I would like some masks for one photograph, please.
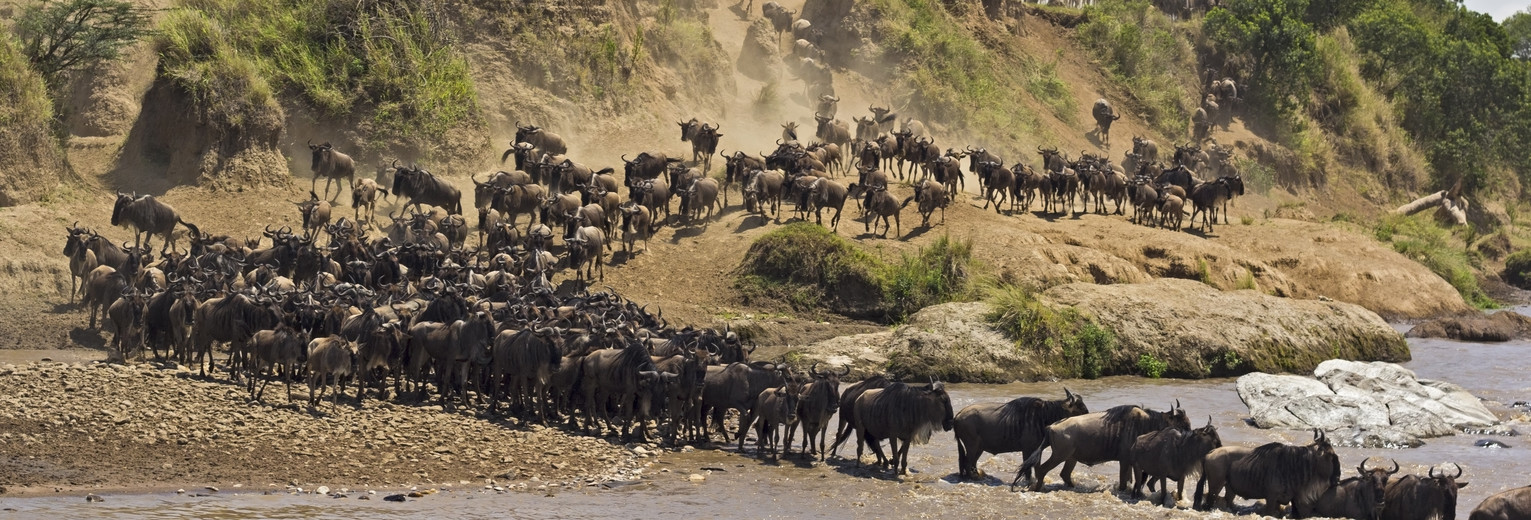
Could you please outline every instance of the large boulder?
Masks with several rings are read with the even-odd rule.
[[[1335,353],[1361,359],[1408,359],[1408,349],[1401,336],[1373,313],[1351,304],[1277,298],[1251,291],[1220,292],[1198,282],[1164,279],[1138,284],[1099,285],[1079,282],[1055,287],[1036,296],[1037,303],[1063,317],[1071,307],[1114,334],[1114,346],[1101,353],[1100,375],[1140,374],[1139,362],[1145,355],[1168,363],[1167,376],[1197,378],[1255,371],[1309,371]],[[989,320],[993,308],[985,302],[939,304],[919,311],[893,331],[837,338],[794,350],[788,358],[851,366],[856,376],[887,370],[901,377],[922,379],[934,377],[953,382],[1003,383],[1078,376],[1080,361],[1069,347],[1076,338],[1053,337],[1041,342],[1020,343],[997,330]],[[1297,378],[1329,395],[1335,394],[1319,381]],[[1281,394],[1282,400],[1316,394],[1308,389],[1292,395]],[[1385,405],[1368,409],[1369,413],[1386,418]],[[1284,385],[1270,384],[1271,391],[1283,391]]]
[[[1040,294],[1040,300],[1056,307],[1074,307],[1116,334],[1120,345],[1108,364],[1132,367],[1144,353],[1169,363],[1167,373],[1180,377],[1203,377],[1207,375],[1232,375],[1251,371],[1305,373],[1325,360],[1335,358],[1392,361],[1405,361],[1411,358],[1404,338],[1375,313],[1356,305],[1338,302],[1275,297],[1251,290],[1220,291],[1198,281],[1164,278],[1145,283],[1103,285],[1076,283],[1054,287]]]
[[[1254,425],[1264,428],[1318,429],[1342,432],[1337,436],[1342,444],[1371,447],[1410,447],[1422,444],[1421,439],[1452,435],[1461,430],[1490,431],[1498,425],[1498,420],[1478,399],[1458,386],[1448,383],[1418,379],[1412,371],[1391,363],[1376,362],[1366,363],[1336,359],[1323,362],[1314,371],[1314,378],[1254,373],[1240,377],[1236,384],[1238,393],[1249,409]]]
[[[1428,338],[1442,338],[1473,342],[1502,342],[1514,339],[1531,337],[1531,317],[1512,311],[1505,310],[1490,315],[1472,314],[1439,318],[1422,322],[1416,325],[1405,334],[1409,337]]]
[[[768,83],[778,80],[783,63],[779,45],[779,37],[768,18],[761,18],[756,20],[748,27],[736,65],[738,71],[749,78]]]

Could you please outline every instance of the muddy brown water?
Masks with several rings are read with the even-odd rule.
[[[984,458],[980,467],[992,477],[982,483],[956,482],[955,441],[949,432],[910,452],[911,474],[900,481],[844,462],[811,463],[789,458],[777,463],[754,458],[752,443],[743,456],[728,449],[665,454],[650,465],[640,481],[577,488],[495,492],[475,483],[399,504],[381,499],[396,490],[378,490],[376,495],[352,491],[344,498],[284,493],[269,495],[231,490],[205,496],[152,493],[106,494],[103,503],[87,503],[79,496],[0,498],[0,517],[189,518],[495,518],[707,517],[722,518],[802,517],[847,518],[888,517],[1010,517],[1021,511],[1032,518],[1158,518],[1188,515],[1106,495],[1118,469],[1114,462],[1076,470],[1077,489],[1062,489],[1055,471],[1048,479],[1048,493],[1010,493],[1006,485],[1021,460],[1013,454]],[[1193,381],[1116,377],[1103,379],[997,385],[949,385],[956,409],[976,402],[1005,400],[1021,395],[1058,396],[1064,387],[1083,395],[1093,411],[1119,404],[1141,404],[1163,409],[1178,399],[1199,426],[1210,415],[1226,443],[1307,442],[1308,432],[1255,429],[1244,422],[1248,411],[1237,396],[1232,379]],[[1504,450],[1474,447],[1482,436],[1459,435],[1431,440],[1419,449],[1338,449],[1347,473],[1364,457],[1396,459],[1405,471],[1425,472],[1428,466],[1452,462],[1464,467],[1463,480],[1472,483],[1460,493],[1458,515],[1463,518],[1482,498],[1502,490],[1531,484],[1531,446],[1523,436],[1494,438],[1512,447]],[[1490,407],[1502,415],[1513,412],[1502,403],[1531,400],[1530,342],[1479,344],[1439,340],[1410,339],[1414,359],[1406,365],[1422,377],[1456,382],[1491,402]],[[853,455],[852,444],[839,453]]]

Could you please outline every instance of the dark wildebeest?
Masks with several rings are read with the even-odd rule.
[[[1522,520],[1531,519],[1531,486],[1528,486],[1507,490],[1490,496],[1473,509],[1468,520]]]
[[[494,338],[495,325],[486,312],[476,312],[465,320],[459,320],[449,323],[429,321],[416,322],[409,330],[410,344],[410,356],[415,357],[414,372],[419,373],[427,359],[431,362],[438,381],[438,388],[444,409],[450,411],[455,407],[453,399],[454,394],[459,397],[467,404],[466,390],[468,365],[485,365],[490,357],[490,343]]]
[[[193,314],[192,347],[200,375],[205,377],[206,371],[212,364],[212,345],[216,342],[230,342],[231,359],[235,358],[236,354],[256,331],[274,328],[278,320],[276,314],[244,294],[234,294],[210,299],[199,304]],[[202,365],[204,355],[207,359],[207,368]],[[234,366],[229,367],[232,374]]]
[[[461,193],[456,187],[421,168],[415,167],[402,167],[394,166],[396,170],[392,190],[395,195],[406,199],[406,206],[413,205],[418,212],[422,205],[431,205],[443,208],[450,214],[462,214]]]
[[[623,251],[630,257],[633,253],[635,243],[639,240],[644,241],[644,251],[648,250],[648,243],[653,233],[652,221],[648,212],[635,203],[629,203],[620,208],[622,215],[622,222],[621,227],[622,231]]]
[[[1190,225],[1195,225],[1197,215],[1201,214],[1203,232],[1210,232],[1215,221],[1215,212],[1220,205],[1226,205],[1227,201],[1236,196],[1243,194],[1243,184],[1240,178],[1235,176],[1220,178],[1216,180],[1195,185],[1189,192],[1189,198],[1193,206],[1193,211],[1190,218]]]
[[[624,182],[626,186],[631,187],[643,180],[656,179],[666,172],[670,164],[683,162],[678,158],[668,158],[665,154],[657,152],[642,152],[632,160],[625,159],[625,155],[621,158],[624,162]]]
[[[177,223],[188,228],[193,236],[200,235],[199,230],[194,226],[182,220],[174,208],[158,200],[151,195],[136,196],[118,192],[110,221],[113,226],[130,227],[135,230],[134,249],[150,248],[150,239],[155,235],[161,236],[164,241],[161,251],[162,255],[173,247],[173,232]],[[103,265],[113,265],[103,261]]]
[[[830,226],[833,231],[837,231],[838,224],[848,192],[846,187],[832,180],[817,177],[802,194],[802,198],[808,205],[814,213],[817,224],[822,225],[822,212],[824,208],[832,208],[834,212]]]
[[[894,225],[897,229],[895,236],[901,235],[900,211],[915,198],[906,199],[901,205],[887,190],[886,185],[862,186],[864,193],[862,204],[864,215],[867,219],[864,223],[865,232],[870,233],[875,232],[875,223],[880,217],[883,227],[883,232],[879,235],[886,238],[889,227],[888,218],[892,217]],[[851,184],[850,190],[855,192],[859,185]]]
[[[705,375],[702,402],[705,417],[710,415],[712,424],[723,434],[725,443],[729,442],[727,430],[723,426],[724,414],[731,409],[739,411],[738,449],[742,451],[746,434],[756,415],[755,409],[756,399],[766,388],[785,386],[786,376],[780,366],[767,363],[746,364],[742,363],[733,363],[725,366],[709,366]]]
[[[604,281],[604,265],[603,258],[606,245],[606,236],[600,229],[594,226],[584,226],[575,230],[574,236],[566,240],[566,244],[568,251],[569,267],[575,270],[576,278],[580,280],[587,280],[594,277],[598,271],[600,280]]]
[[[356,344],[337,335],[312,340],[308,345],[307,362],[308,376],[307,381],[310,391],[309,406],[314,407],[322,399],[326,378],[333,378],[333,405],[337,405],[343,394],[343,379],[354,374],[356,351]]]
[[[341,179],[346,179],[349,186],[355,184],[355,164],[351,157],[335,150],[329,142],[314,146],[310,140],[307,145],[311,152],[311,168],[313,175],[311,186],[311,192],[316,190],[317,179],[321,177],[326,178],[326,186],[325,197],[328,198],[331,185]],[[337,189],[337,198],[345,185]]]
[[[689,187],[681,191],[684,196],[683,201],[686,207],[683,213],[690,213],[685,215],[690,220],[702,220],[702,209],[706,209],[706,219],[711,219],[714,215],[719,189],[717,182],[711,178],[691,180]]]
[[[135,288],[128,288],[107,308],[106,315],[113,325],[114,334],[111,345],[124,361],[129,359],[129,355],[142,347],[144,333],[145,297]]]
[[[854,404],[857,398],[867,390],[883,388],[891,384],[886,377],[879,375],[874,375],[850,386],[840,395],[839,415],[836,438],[829,451],[832,455],[844,441],[851,438],[851,434],[857,430],[854,414]],[[859,446],[858,453],[862,450]]]
[[[1027,472],[1035,467],[1035,475],[1031,477],[1030,491],[1040,491],[1046,475],[1053,468],[1063,464],[1060,474],[1066,486],[1073,487],[1072,472],[1077,463],[1092,465],[1110,461],[1120,461],[1128,456],[1132,446],[1139,435],[1168,428],[1190,429],[1189,421],[1177,401],[1176,405],[1166,412],[1154,411],[1134,405],[1122,405],[1103,411],[1068,418],[1049,426],[1042,445],[1024,461],[1011,485],[1012,489],[1016,488],[1021,480],[1028,477]],[[1117,490],[1126,490],[1131,472],[1129,464],[1121,464]],[[1041,457],[1045,447],[1051,447],[1052,454],[1044,464]]]
[[[1276,516],[1285,504],[1292,503],[1293,516],[1300,518],[1312,515],[1317,501],[1329,488],[1338,483],[1340,470],[1338,458],[1324,433],[1316,429],[1313,442],[1303,447],[1276,442],[1260,446],[1241,456],[1239,450],[1220,449],[1209,453],[1203,465],[1203,475],[1198,482],[1197,501],[1201,502],[1203,484],[1208,485],[1205,504],[1209,505],[1226,484],[1226,502],[1231,506],[1234,495],[1250,499],[1265,499],[1265,506],[1261,514]]]
[[[1120,119],[1120,115],[1116,113],[1108,101],[1103,98],[1095,100],[1092,109],[1092,115],[1096,123],[1096,133],[1108,150],[1110,147],[1110,138],[1109,133],[1113,122]]]
[[[758,419],[756,426],[757,443],[756,447],[757,453],[763,455],[769,448],[772,459],[779,459],[778,448],[785,442],[784,451],[790,456],[790,433],[799,421],[798,410],[801,388],[796,382],[787,381],[785,386],[765,389],[758,394],[754,411]],[[781,433],[782,427],[788,430],[786,436]]]
[[[1381,520],[1454,520],[1459,489],[1468,486],[1467,482],[1456,481],[1462,474],[1462,468],[1457,465],[1456,474],[1448,476],[1446,472],[1435,467],[1429,468],[1428,477],[1408,475],[1388,483],[1384,496],[1384,506],[1381,516]]]
[[[949,204],[950,200],[947,187],[940,183],[932,180],[926,180],[914,186],[914,195],[904,201],[900,207],[908,205],[912,201],[918,201],[918,210],[922,217],[922,226],[928,227],[930,217],[937,209],[941,209],[942,221],[944,225],[944,210]]]
[[[1395,460],[1391,470],[1379,467],[1368,470],[1364,459],[1357,468],[1358,475],[1341,481],[1326,491],[1317,501],[1315,512],[1318,516],[1337,518],[1349,518],[1357,520],[1378,520],[1383,511],[1386,486],[1391,476],[1399,470]]]
[[[625,439],[631,437],[631,428],[639,401],[639,390],[643,382],[656,379],[660,376],[649,355],[649,350],[643,342],[629,339],[623,347],[598,350],[587,355],[582,361],[582,378],[580,385],[585,403],[583,429],[589,435],[598,415],[609,428],[611,424],[610,410],[616,409],[621,416],[621,433]],[[639,438],[646,438],[645,427],[640,423]]]
[[[498,382],[493,387],[492,403],[497,403],[502,392],[508,391],[521,410],[525,411],[535,403],[539,420],[542,424],[547,425],[549,406],[548,386],[554,373],[558,370],[563,359],[558,344],[557,332],[551,328],[500,331],[495,339],[492,354],[493,371]]]
[[[513,142],[518,143],[530,143],[537,149],[544,153],[557,155],[567,153],[567,147],[562,137],[534,125],[521,126],[517,121],[517,130]]]
[[[903,383],[894,383],[884,388],[867,390],[855,399],[854,411],[858,435],[858,465],[860,461],[860,445],[869,443],[878,463],[891,466],[896,476],[906,474],[908,467],[908,452],[912,444],[926,444],[937,427],[946,432],[953,428],[954,418],[953,409],[943,383],[937,381],[921,387],[910,386]],[[881,451],[880,442],[883,438],[889,440],[891,460]]]
[[[777,32],[778,41],[781,34],[790,28],[796,13],[792,10],[784,8],[775,1],[763,3],[762,10],[762,15],[771,22],[773,29]]]
[[[1066,418],[1089,413],[1081,397],[1065,389],[1065,399],[1051,401],[1033,397],[1020,397],[1005,403],[979,403],[967,406],[955,416],[955,436],[957,441],[960,479],[978,479],[984,475],[978,468],[978,461],[984,452],[996,455],[1020,451],[1024,459],[1041,446],[1046,427]]]
[[[765,171],[755,169],[749,176],[742,189],[744,197],[744,205],[747,212],[765,214],[768,206],[772,216],[779,221],[779,210],[784,179],[781,173],[775,170]]]
[[[803,442],[801,452],[804,456],[811,456],[816,450],[822,461],[825,457],[825,447],[830,418],[840,406],[840,395],[839,390],[840,378],[849,374],[850,369],[847,365],[842,372],[818,372],[815,364],[810,370],[811,381],[804,385],[799,402],[798,418],[803,430]],[[790,447],[793,432],[789,431],[787,441]]]
[[[815,133],[815,137],[826,143],[831,143],[843,147],[848,145],[852,138],[852,133],[848,125],[843,120],[835,120],[829,117],[816,113],[814,117],[817,122],[817,127]]]
[[[693,162],[702,163],[704,172],[710,172],[710,160],[717,150],[717,146],[720,138],[723,134],[719,133],[720,125],[713,125],[709,123],[699,123],[694,117],[690,122],[680,123],[682,131],[682,141],[691,141],[693,149]]]
[[[728,204],[728,189],[735,183],[743,184],[747,181],[746,173],[756,170],[765,170],[765,161],[759,157],[749,155],[741,151],[737,151],[733,154],[723,154],[726,159],[724,183],[722,189],[723,206],[726,208]]]
[[[1176,482],[1177,487],[1172,504],[1179,501],[1183,495],[1185,476],[1200,472],[1201,462],[1207,453],[1222,446],[1221,440],[1209,416],[1207,426],[1193,430],[1185,430],[1177,428],[1169,428],[1140,435],[1135,441],[1127,458],[1122,464],[1132,466],[1134,473],[1133,498],[1141,498],[1143,485],[1147,483],[1151,490],[1157,483],[1162,489],[1164,496],[1170,496],[1166,479]]]
[[[1138,159],[1141,163],[1154,163],[1159,161],[1159,151],[1157,143],[1153,140],[1137,136],[1134,136],[1132,153],[1137,155]]]

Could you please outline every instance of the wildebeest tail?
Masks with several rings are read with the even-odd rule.
[[[1042,441],[1038,446],[1025,460],[1018,470],[1016,475],[1011,484],[1011,490],[1014,491],[1021,479],[1032,469],[1040,464],[1043,451],[1050,446],[1050,435],[1044,435]]]
[[[907,198],[900,204],[899,209],[901,210],[903,209],[915,199],[916,198],[912,196],[908,198]]]

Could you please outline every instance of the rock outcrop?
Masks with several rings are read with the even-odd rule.
[[[779,37],[768,19],[760,18],[753,22],[748,28],[735,66],[739,72],[749,78],[768,83],[778,80],[783,63],[779,47]]]
[[[1487,315],[1474,314],[1446,317],[1421,322],[1407,332],[1405,336],[1423,338],[1442,338],[1473,342],[1501,342],[1515,339],[1531,337],[1531,318],[1514,311],[1506,310]]]
[[[1414,447],[1423,444],[1422,439],[1452,435],[1465,429],[1492,432],[1499,428],[1499,421],[1477,398],[1455,384],[1418,379],[1414,372],[1391,363],[1377,362],[1366,363],[1336,359],[1323,362],[1313,371],[1314,377],[1252,373],[1238,378],[1237,391],[1249,410],[1255,425],[1264,428],[1318,429],[1341,433],[1335,436],[1341,443],[1372,447]]]
[[[1165,376],[1198,378],[1251,372],[1311,371],[1324,360],[1339,356],[1357,359],[1398,361],[1410,358],[1403,337],[1372,312],[1351,304],[1270,297],[1253,291],[1223,292],[1194,281],[1162,279],[1140,284],[1099,285],[1087,283],[1060,285],[1038,295],[1038,302],[1060,312],[1072,308],[1115,334],[1115,348],[1101,354],[1101,375],[1139,374],[1138,363],[1145,355],[1168,363]],[[946,381],[1000,383],[1076,376],[1065,339],[1041,345],[1019,344],[999,331],[986,319],[992,306],[979,302],[942,304],[923,309],[894,330],[832,339],[799,349],[790,355],[854,369],[852,378],[886,370],[905,378],[936,377]]]
[[[1133,367],[1144,353],[1168,363],[1167,375],[1179,377],[1204,377],[1208,375],[1232,375],[1248,372],[1309,372],[1325,360],[1336,358],[1403,362],[1411,358],[1404,338],[1375,313],[1356,305],[1339,302],[1272,297],[1252,290],[1221,291],[1196,281],[1164,278],[1141,284],[1100,285],[1079,283],[1057,286],[1042,293],[1039,299],[1055,307],[1073,307],[1116,334],[1119,345],[1107,364],[1120,368]]]

